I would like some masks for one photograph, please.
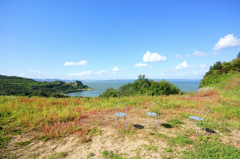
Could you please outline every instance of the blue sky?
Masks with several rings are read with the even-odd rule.
[[[196,0],[192,1],[188,0],[171,0],[167,1],[159,0],[87,0],[83,1],[65,0],[0,0],[0,74],[42,79],[47,78],[72,79],[84,80],[89,79],[136,79],[140,74],[144,74],[151,79],[201,79],[210,66],[217,61],[230,61],[235,58],[240,50],[240,22],[239,18],[240,12],[239,8],[240,1],[228,0],[224,1],[218,0]]]

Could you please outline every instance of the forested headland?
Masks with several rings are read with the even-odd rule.
[[[74,92],[91,89],[80,81],[70,82],[67,83],[62,81],[46,82],[38,82],[32,79],[25,78],[13,76],[8,76],[0,75],[0,95],[4,95],[25,96],[32,96],[53,97],[64,97],[65,95],[64,96],[65,93]]]

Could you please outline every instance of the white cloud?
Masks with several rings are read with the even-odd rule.
[[[198,75],[199,75],[203,76],[205,73],[205,71],[195,71],[197,70],[193,71],[193,74]]]
[[[143,61],[146,62],[153,62],[166,61],[166,57],[162,56],[157,53],[150,53],[148,50],[145,55],[143,57]]]
[[[26,75],[26,73],[24,72],[19,74],[16,76],[25,77]]]
[[[94,73],[98,75],[103,74],[108,72],[104,70],[103,70],[102,71],[96,72]]]
[[[44,74],[42,72],[35,70],[31,70],[28,72],[38,74]]]
[[[199,67],[201,68],[205,68],[206,66],[206,64],[200,64]]]
[[[232,48],[239,46],[240,46],[240,39],[239,39],[232,34],[230,34],[226,35],[224,38],[220,38],[216,45],[214,46],[213,50],[222,50]]]
[[[195,50],[195,53],[194,51],[193,55],[198,56],[206,56],[207,54],[208,53],[201,52],[197,50]]]
[[[97,75],[101,75],[107,73],[107,71],[103,70],[98,72],[89,71],[85,71],[77,73],[71,73],[67,75],[70,77],[87,77]]]
[[[18,76],[28,78],[46,78],[44,77],[48,74],[35,70],[31,70],[29,71],[15,74],[11,74],[14,76]]]
[[[182,63],[177,65],[175,69],[177,69],[188,68],[189,66],[185,60],[183,63],[182,61]]]
[[[64,66],[75,66],[84,65],[88,65],[88,62],[85,60],[83,60],[79,62],[65,62]]]
[[[149,65],[145,64],[139,63],[135,65],[133,66],[135,67],[139,67],[137,68],[143,67],[147,67]]]
[[[124,69],[124,71],[128,71],[128,69]]]
[[[198,74],[198,71],[193,71],[194,74]]]
[[[181,55],[176,55],[176,58],[183,58],[183,56]]]
[[[177,67],[176,65],[176,69],[180,69],[182,68],[178,65]]]
[[[82,71],[84,72],[76,73],[72,73],[68,74],[68,76],[73,77],[81,77],[88,76],[92,74],[92,71]]]
[[[115,72],[120,71],[116,65],[113,70]]]

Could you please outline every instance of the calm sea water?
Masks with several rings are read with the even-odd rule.
[[[89,91],[84,91],[78,92],[68,93],[69,96],[80,96],[93,97],[97,97],[103,93],[107,89],[111,87],[115,89],[118,89],[125,84],[134,82],[134,80],[106,80],[102,81],[82,81],[83,84],[88,86],[94,89],[95,90]],[[168,81],[171,83],[172,83],[182,90],[184,92],[197,92],[200,84],[200,80],[166,80]],[[156,81],[161,81],[159,80],[153,80]]]

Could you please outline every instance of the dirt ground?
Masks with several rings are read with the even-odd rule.
[[[126,158],[178,158],[183,150],[187,150],[194,145],[187,145],[183,147],[174,147],[173,151],[169,150],[169,142],[165,138],[159,137],[159,134],[163,134],[167,137],[174,137],[178,134],[184,134],[184,130],[186,121],[178,127],[170,128],[163,125],[167,122],[167,116],[160,116],[159,119],[161,126],[160,130],[155,119],[155,126],[151,117],[150,126],[149,130],[147,127],[148,120],[146,120],[146,124],[144,128],[145,115],[137,112],[131,113],[127,116],[128,128],[129,132],[127,134],[125,130],[124,118],[118,118],[116,129],[113,128],[115,117],[114,113],[111,112],[102,116],[98,114],[92,118],[101,121],[102,125],[98,126],[101,133],[94,134],[91,139],[85,142],[81,142],[79,137],[77,135],[73,134],[64,138],[45,141],[34,139],[33,140],[34,134],[29,134],[15,135],[5,150],[20,158],[59,158],[63,157],[71,159],[104,158],[103,152],[112,152],[116,155]],[[240,149],[240,135],[239,131],[232,131],[230,135],[225,135],[215,131],[215,133],[202,131],[200,127],[198,127],[198,133],[201,135],[220,136],[223,143],[230,144]],[[192,120],[188,126],[189,131],[193,131],[190,137],[194,142],[198,142]],[[27,146],[16,146],[16,143],[23,142],[26,141],[31,141]],[[91,126],[94,121],[90,119],[85,119],[85,124]]]

